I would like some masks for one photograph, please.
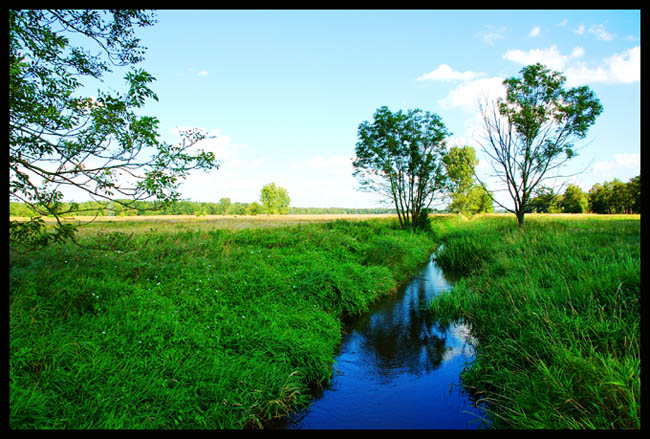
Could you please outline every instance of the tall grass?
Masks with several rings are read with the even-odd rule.
[[[390,221],[375,220],[359,222],[342,221],[267,228],[221,229],[188,223],[168,229],[160,223],[89,227],[80,238],[81,247],[70,244],[53,246],[30,254],[13,254],[10,262],[9,319],[9,426],[16,429],[170,429],[259,428],[309,401],[309,387],[327,382],[342,329],[342,319],[365,311],[372,301],[395,290],[427,259],[434,246],[431,236],[397,230]],[[91,247],[109,247],[114,250],[92,251]]]
[[[433,300],[432,309],[441,315],[470,322],[473,334],[478,341],[476,348],[477,360],[463,372],[463,384],[489,405],[496,428],[640,429],[641,396],[640,383],[640,217],[560,216],[531,216],[527,217],[524,231],[520,231],[513,216],[485,216],[469,221],[446,222],[437,229],[445,244],[436,259],[444,269],[459,271],[464,275],[451,291]]]

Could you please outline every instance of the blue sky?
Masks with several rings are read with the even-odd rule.
[[[589,168],[569,181],[587,190],[595,183],[617,178],[626,181],[640,173],[640,12],[636,10],[303,10],[160,10],[154,27],[137,30],[146,50],[146,60],[140,65],[157,79],[152,86],[160,101],[148,103],[143,113],[159,117],[161,138],[175,143],[177,128],[196,127],[218,136],[200,146],[216,153],[221,169],[207,173],[193,173],[181,187],[184,199],[216,202],[224,196],[240,202],[258,201],[262,186],[272,181],[288,190],[293,207],[377,207],[377,198],[357,190],[351,167],[359,123],[371,119],[376,109],[386,104],[393,111],[417,108],[437,113],[452,133],[449,145],[469,145],[479,149],[476,140],[477,114],[475,99],[481,91],[497,97],[502,79],[517,75],[523,66],[539,61],[567,76],[567,86],[589,85],[605,109],[589,133],[580,156],[566,170]],[[479,166],[480,173],[489,169],[484,159]]]

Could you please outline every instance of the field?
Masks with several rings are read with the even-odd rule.
[[[489,406],[497,428],[640,428],[640,216],[528,215],[523,234],[511,215],[488,215],[470,220],[450,215],[433,215],[431,233],[409,233],[398,229],[394,218],[344,215],[345,220],[315,215],[260,217],[206,217],[170,218],[114,217],[112,221],[97,220],[80,230],[79,245],[63,244],[30,253],[10,254],[9,328],[10,428],[149,429],[262,428],[308,401],[310,388],[327,383],[345,318],[364,312],[369,303],[409,280],[440,242],[445,243],[437,263],[463,275],[454,289],[432,303],[432,311],[442,318],[467,320],[477,340],[477,361],[465,370],[462,382]]]
[[[312,217],[287,226],[288,218],[276,219],[263,227],[262,217],[170,222],[128,221],[90,224],[80,235],[81,247],[71,244],[55,246],[33,253],[12,255],[10,266],[10,428],[135,429],[260,428],[308,400],[309,388],[328,381],[335,350],[341,339],[342,319],[364,311],[372,300],[396,290],[427,259],[435,244],[429,235],[398,231],[390,218],[361,221],[315,221]],[[94,250],[106,246],[113,250]]]

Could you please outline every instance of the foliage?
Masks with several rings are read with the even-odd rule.
[[[361,189],[379,194],[386,200],[394,204],[402,227],[416,229],[421,222],[423,209],[428,209],[434,198],[445,187],[446,179],[442,158],[447,150],[445,140],[450,134],[438,115],[417,109],[392,113],[385,105],[376,111],[372,122],[365,121],[360,124],[358,130],[358,140],[355,151],[356,156],[353,162],[354,171],[353,175],[358,179]]]
[[[149,86],[155,78],[135,65],[143,60],[144,49],[134,34],[134,28],[154,25],[155,20],[151,13],[133,10],[9,10],[9,200],[26,202],[41,215],[54,215],[57,219],[68,213],[62,206],[63,188],[71,187],[85,191],[95,200],[140,199],[155,198],[166,203],[178,200],[178,179],[185,177],[191,169],[211,169],[216,167],[214,155],[200,151],[191,152],[190,148],[206,136],[195,129],[185,132],[181,144],[174,146],[160,142],[157,138],[158,119],[137,114],[148,99],[158,99]],[[82,79],[100,82],[112,67],[129,68],[125,75],[126,93],[98,91],[96,96],[79,96],[84,86]],[[23,238],[31,234],[19,232],[25,226],[33,231],[40,222],[13,223],[10,239]],[[56,241],[74,236],[75,227],[65,227],[60,223],[54,231]],[[80,46],[72,44],[79,39],[85,40]],[[100,51],[94,55],[91,47]]]
[[[462,384],[489,408],[495,429],[639,429],[641,422],[641,300],[640,219],[628,216],[584,216],[562,217],[536,216],[529,218],[526,233],[522,233],[513,217],[508,215],[491,215],[440,227],[440,233],[445,245],[437,255],[437,262],[443,269],[462,274],[452,290],[437,297],[431,305],[434,312],[451,320],[460,319],[470,324],[472,334],[476,339],[476,359],[462,374]]]
[[[260,200],[264,208],[265,213],[270,214],[285,214],[289,212],[290,198],[287,191],[284,187],[278,186],[273,182],[264,186],[261,191]]]
[[[611,214],[616,213],[641,213],[641,192],[640,175],[631,179],[628,183],[624,183],[617,179],[601,184],[595,184],[588,193],[590,211],[597,213]]]
[[[373,301],[394,291],[427,261],[434,245],[429,235],[402,231],[390,220],[339,221],[295,226],[233,230],[215,229],[205,222],[176,223],[152,222],[143,225],[93,224],[83,229],[82,247],[61,242],[10,260],[9,299],[9,428],[18,429],[232,429],[264,427],[310,401],[310,386],[322,386],[330,379],[335,353],[342,336],[342,319],[364,312]],[[114,251],[93,251],[86,248],[109,242]],[[123,240],[125,234],[134,234],[130,241]]]
[[[588,87],[584,86],[567,89],[563,88],[566,78],[558,72],[553,72],[539,63],[522,68],[520,78],[511,77],[505,80],[506,99],[498,99],[495,105],[486,102],[480,105],[486,134],[480,147],[492,160],[494,173],[506,187],[515,207],[509,208],[494,200],[497,204],[517,216],[519,226],[523,227],[525,213],[528,209],[534,189],[548,178],[558,178],[552,171],[559,169],[564,163],[576,155],[576,141],[585,138],[588,130],[603,110],[599,101]]]
[[[452,147],[443,159],[443,161],[449,180],[451,202],[448,207],[449,211],[453,213],[460,213],[466,216],[470,216],[480,213],[489,213],[493,211],[493,205],[491,196],[484,188],[475,181],[475,166],[479,163],[476,158],[474,149],[468,145],[464,147]]]

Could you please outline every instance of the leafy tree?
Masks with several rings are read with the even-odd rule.
[[[610,195],[607,189],[600,183],[597,183],[593,185],[588,194],[589,204],[589,210],[594,213],[604,214],[609,213],[610,199]]]
[[[549,213],[553,205],[557,204],[557,194],[555,194],[552,188],[545,186],[538,186],[535,190],[534,196],[528,204],[528,209],[527,213],[533,212],[538,213]]]
[[[628,194],[630,202],[630,213],[641,213],[641,188],[640,175],[633,178],[627,183],[628,189]]]
[[[258,203],[256,202],[252,202],[247,206],[246,210],[246,214],[251,215],[256,215],[261,213],[264,211],[264,207]]]
[[[446,138],[450,134],[438,115],[417,109],[394,113],[384,106],[375,111],[373,122],[365,121],[359,125],[353,175],[358,179],[362,190],[376,193],[395,205],[401,227],[415,229],[424,225],[428,209],[437,193],[444,190],[447,180],[442,159],[446,152]]]
[[[506,99],[498,99],[495,106],[485,102],[480,104],[485,130],[485,137],[481,144],[483,151],[490,157],[495,176],[504,183],[514,204],[513,208],[505,207],[495,199],[494,201],[506,210],[516,215],[519,226],[523,228],[525,211],[529,210],[532,192],[546,179],[559,177],[550,171],[558,170],[567,161],[576,155],[576,141],[586,137],[587,132],[603,109],[599,101],[587,86],[568,89],[563,88],[566,78],[558,72],[553,72],[539,63],[522,68],[520,78],[511,77],[505,80]]]
[[[493,212],[493,205],[490,196],[483,187],[477,184],[474,176],[475,172],[475,167],[478,163],[475,154],[475,149],[469,146],[463,147],[452,147],[443,159],[449,182],[449,186],[451,202],[448,208],[452,212],[459,213],[468,216],[484,212]]]
[[[289,211],[290,198],[287,191],[284,187],[278,186],[273,182],[264,186],[261,191],[260,200],[264,208],[264,212],[268,214],[287,214]]]
[[[588,211],[588,197],[578,185],[569,184],[566,189],[561,204],[562,212],[569,213],[583,213]]]
[[[231,204],[232,204],[230,198],[221,198],[215,210],[215,212],[219,215],[226,215],[230,212]]]
[[[37,246],[72,237],[77,227],[60,222],[61,216],[71,212],[62,205],[63,188],[72,187],[87,192],[93,200],[107,200],[129,209],[135,200],[154,198],[169,204],[178,199],[178,179],[185,177],[192,168],[207,170],[218,167],[212,153],[188,150],[207,135],[197,130],[184,131],[181,143],[173,146],[158,140],[158,120],[154,117],[136,114],[148,99],[158,99],[149,86],[154,77],[135,66],[143,59],[144,49],[134,34],[134,28],[154,25],[155,19],[151,13],[135,10],[43,10],[9,10],[9,200],[26,202],[40,215],[53,215],[59,223],[52,231],[46,231],[43,222],[35,218],[31,223],[10,223],[10,237],[13,242],[19,238]],[[115,67],[128,69],[124,77],[127,90],[123,93],[98,90],[96,96],[82,96],[83,80],[100,82]],[[82,40],[79,46],[71,42]]]

